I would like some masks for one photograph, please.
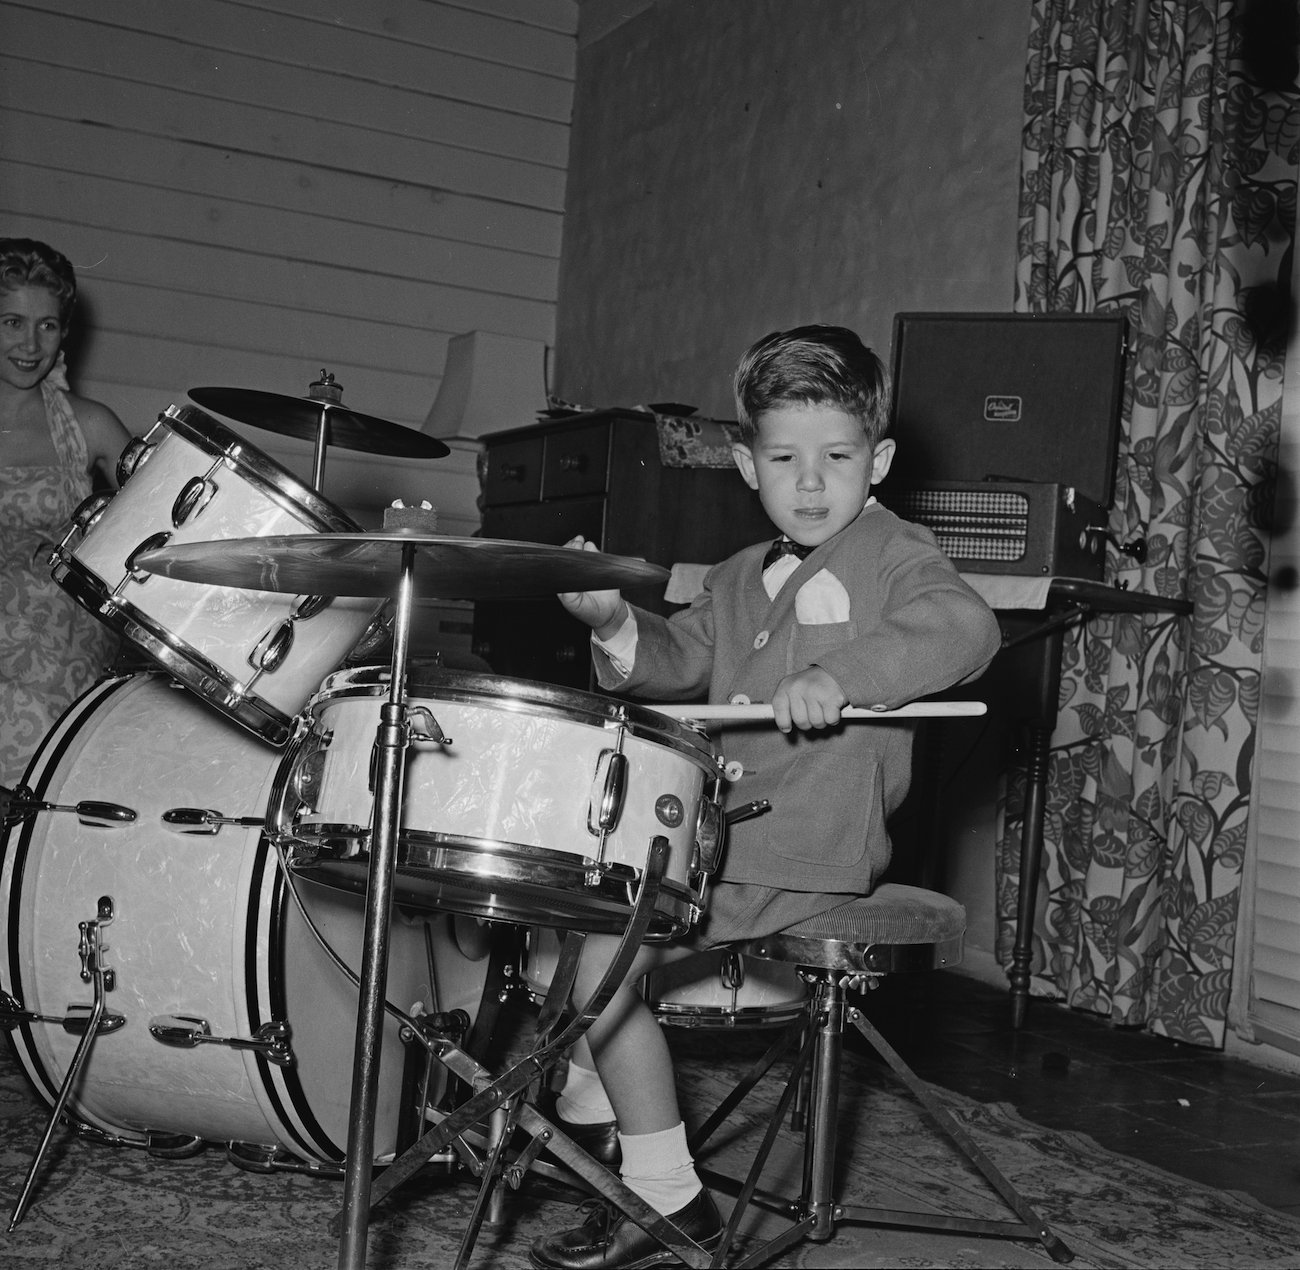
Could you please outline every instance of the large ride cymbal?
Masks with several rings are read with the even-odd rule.
[[[338,403],[311,397],[295,397],[259,390],[230,387],[198,387],[189,390],[189,396],[199,405],[242,422],[270,431],[313,441],[318,439],[322,412],[327,418],[326,443],[347,449],[403,457],[438,458],[450,453],[449,447],[441,440],[409,427],[355,411]]]
[[[414,547],[413,584],[418,595],[446,599],[509,598],[663,583],[669,577],[667,569],[637,559],[530,542],[450,537],[400,530],[381,533],[311,534],[220,540],[167,546],[140,553],[134,563],[151,573],[201,583],[288,594],[369,597],[392,596],[401,576],[404,548]]]

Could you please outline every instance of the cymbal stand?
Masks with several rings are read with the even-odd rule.
[[[373,1165],[375,1126],[388,960],[388,944],[398,834],[400,829],[405,757],[409,742],[406,697],[406,674],[416,546],[408,544],[402,548],[393,636],[389,698],[381,708],[375,744],[375,785],[368,881],[344,1187],[343,1226],[339,1258],[339,1270],[364,1270]],[[322,431],[326,411],[322,406]]]
[[[322,368],[320,379],[309,385],[309,399],[321,402],[320,407],[313,460],[312,486],[319,492],[323,491],[324,466],[328,440],[330,406],[341,404],[342,386],[336,383],[333,375]]]

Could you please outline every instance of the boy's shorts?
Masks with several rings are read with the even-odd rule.
[[[706,892],[707,911],[699,923],[683,937],[682,943],[701,951],[729,943],[768,936],[797,923],[860,898],[857,893],[834,893],[802,892],[750,883],[724,881],[714,882]]]

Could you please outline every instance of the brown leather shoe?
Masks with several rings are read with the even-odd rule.
[[[640,1270],[680,1259],[606,1200],[596,1200],[581,1205],[587,1214],[582,1226],[538,1238],[530,1248],[530,1263],[539,1270]],[[706,1249],[716,1248],[721,1238],[723,1222],[711,1194],[705,1189],[687,1205],[667,1218],[687,1236]]]

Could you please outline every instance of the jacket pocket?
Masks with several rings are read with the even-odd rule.
[[[815,752],[815,748],[794,758],[784,771],[771,797],[774,817],[767,827],[772,852],[783,859],[831,869],[848,869],[860,865],[867,853],[870,832],[883,830],[881,804],[881,774],[877,763],[863,764],[862,759]]]
[[[793,673],[807,668],[815,662],[818,656],[828,651],[843,646],[858,637],[858,626],[856,622],[846,622],[819,624],[797,624],[793,626],[789,647],[787,673]]]

